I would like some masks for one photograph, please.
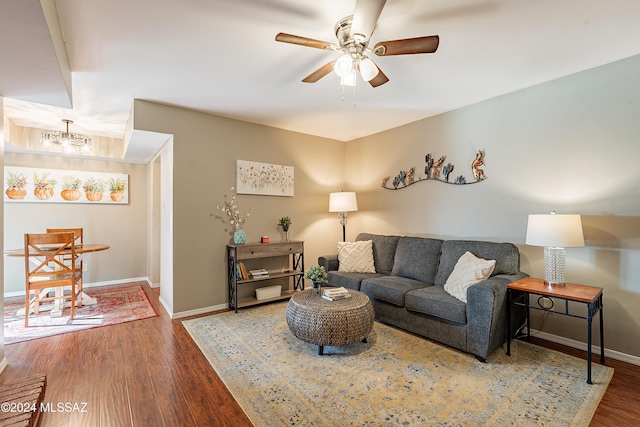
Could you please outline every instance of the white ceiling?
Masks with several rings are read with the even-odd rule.
[[[374,89],[360,79],[354,93],[349,87],[344,92],[333,72],[314,84],[304,84],[300,80],[339,54],[274,41],[279,31],[335,43],[334,26],[339,19],[353,13],[355,0],[302,1],[298,0],[3,0],[0,6],[0,91],[5,97],[5,116],[21,127],[62,129],[61,118],[74,119],[71,131],[122,139],[134,98],[164,103],[280,128],[345,141],[364,136],[607,63],[640,54],[640,2],[636,0],[429,0],[388,0],[372,38],[372,45],[379,41],[438,34],[441,43],[436,53],[372,58],[390,79],[389,83]],[[53,5],[59,17],[66,52],[55,52],[55,29],[45,21],[47,3]],[[51,73],[44,72],[66,55],[71,73],[72,108],[63,108],[65,64]],[[6,66],[10,63],[23,65],[24,69]],[[42,37],[47,28],[52,36]],[[152,143],[149,152],[158,149]]]

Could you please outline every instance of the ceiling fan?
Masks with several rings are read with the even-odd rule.
[[[355,85],[356,69],[360,72],[362,78],[370,83],[372,87],[377,87],[389,81],[387,77],[367,55],[373,53],[378,56],[383,56],[428,53],[433,53],[437,50],[440,36],[436,35],[387,41],[376,43],[372,49],[368,47],[369,42],[383,8],[387,0],[357,0],[353,15],[341,19],[335,26],[335,34],[338,40],[338,44],[285,33],[278,33],[275,38],[276,41],[326,50],[342,52],[341,56],[335,60],[329,62],[307,76],[301,81],[307,83],[314,83],[328,74],[333,70],[342,79],[341,83],[345,85]]]

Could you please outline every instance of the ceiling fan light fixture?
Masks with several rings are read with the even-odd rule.
[[[356,71],[357,70],[353,69],[351,71],[346,74],[346,75],[341,77],[341,83],[339,83],[343,86],[356,86]]]
[[[334,72],[339,76],[343,78],[349,74],[353,69],[353,59],[351,55],[346,53],[339,57],[334,66]]]
[[[366,81],[370,81],[378,75],[379,70],[373,61],[367,57],[364,57],[359,64],[359,68],[362,78]]]

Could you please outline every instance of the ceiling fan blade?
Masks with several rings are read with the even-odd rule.
[[[324,65],[303,79],[302,82],[309,83],[314,83],[331,72],[333,68],[336,61],[334,60]]]
[[[276,41],[281,42],[304,46],[325,50],[334,50],[338,47],[332,43],[328,42],[295,35],[284,33],[278,33],[275,38]]]
[[[350,32],[352,38],[359,42],[363,42],[367,40],[371,37],[383,8],[387,0],[357,0],[354,11]]]
[[[369,81],[370,85],[375,88],[376,87],[380,86],[388,82],[389,80],[387,76],[383,73],[381,69],[378,68],[378,73],[373,79]]]
[[[373,49],[374,53],[379,56],[400,55],[408,54],[431,53],[435,52],[438,48],[439,42],[439,36],[435,35],[433,36],[429,36],[397,40],[387,41],[377,43]]]

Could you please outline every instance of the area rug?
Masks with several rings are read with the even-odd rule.
[[[592,385],[586,384],[586,361],[520,341],[513,342],[510,358],[502,348],[494,351],[483,364],[474,357],[376,322],[367,342],[345,346],[325,347],[325,356],[319,356],[317,347],[295,338],[288,329],[285,316],[286,303],[278,303],[184,321],[184,326],[247,415],[255,426],[348,426],[398,426],[403,425],[474,426],[540,425],[551,426],[588,426],[591,419],[613,375],[613,369],[593,363]]]
[[[29,315],[29,328],[24,328],[24,316],[17,315],[17,311],[24,307],[24,301],[18,302],[5,302],[4,311],[4,344],[10,344],[60,334],[143,319],[158,316],[141,285],[118,287],[103,289],[85,289],[86,293],[97,300],[97,304],[84,306],[76,309],[74,320],[70,320],[70,308],[65,309],[62,317],[51,317],[48,312],[42,312],[38,315]]]

